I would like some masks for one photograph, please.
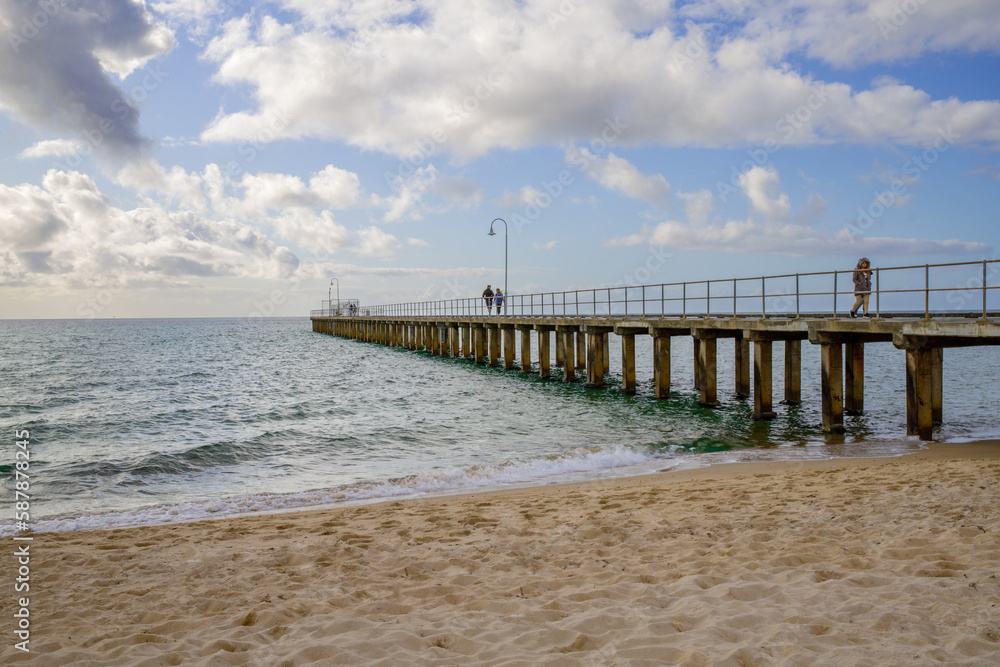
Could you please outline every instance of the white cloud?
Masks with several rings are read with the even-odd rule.
[[[204,188],[205,176],[190,172],[176,165],[168,170],[155,160],[148,158],[130,161],[117,173],[115,179],[118,184],[131,188],[139,192],[154,192],[180,207],[203,211],[209,206],[209,198]],[[214,173],[218,173],[217,167]]]
[[[312,175],[307,183],[297,176],[269,172],[243,173],[239,180],[233,180],[215,163],[208,164],[203,173],[189,172],[177,165],[168,170],[154,159],[133,160],[116,174],[116,183],[144,193],[154,193],[179,206],[203,211],[210,207],[218,214],[254,220],[267,220],[273,211],[280,213],[300,209],[343,209],[370,204],[360,185],[357,174],[329,165]]]
[[[187,25],[189,28],[196,27],[206,19],[222,13],[232,4],[232,0],[157,0],[151,3],[151,8],[155,11]]]
[[[294,208],[269,219],[278,235],[287,240],[295,243],[313,256],[324,255],[332,255],[350,247],[352,241],[350,232],[338,222],[330,211],[324,210],[316,214],[306,208]]]
[[[704,189],[697,192],[687,193],[679,193],[677,197],[684,202],[684,207],[688,220],[693,224],[701,225],[707,222],[711,213],[714,208],[714,199],[712,194],[708,189]]]
[[[787,219],[791,208],[788,195],[780,191],[780,182],[776,171],[772,168],[755,166],[739,176],[739,183],[751,204],[752,210],[761,215],[766,222],[775,222]]]
[[[712,193],[707,190],[677,195],[685,204],[688,221],[668,220],[653,226],[644,225],[638,232],[606,240],[605,247],[624,247],[642,245],[667,246],[678,250],[794,256],[882,254],[978,254],[988,250],[987,244],[977,242],[864,236],[847,227],[831,235],[823,229],[802,223],[818,221],[826,210],[826,202],[817,194],[810,195],[801,211],[792,211],[787,194],[783,193],[777,172],[769,168],[755,167],[742,175],[739,184],[750,205],[750,213],[746,219],[712,220],[710,214],[714,207]]]
[[[533,243],[532,246],[535,250],[539,250],[548,251],[553,249],[558,242],[554,240],[551,240],[545,243]]]
[[[626,145],[721,146],[772,141],[779,145],[891,142],[916,146],[929,146],[949,127],[961,145],[1000,141],[1000,102],[936,100],[922,90],[882,80],[869,90],[856,90],[838,81],[818,82],[788,66],[788,57],[803,53],[839,65],[898,59],[936,50],[997,51],[1000,37],[1000,4],[986,0],[961,0],[961,12],[946,3],[925,3],[890,36],[879,35],[878,18],[893,8],[887,0],[861,0],[850,4],[780,0],[737,12],[734,4],[703,0],[678,7],[627,3],[573,3],[572,12],[539,0],[514,5],[447,0],[329,6],[286,0],[305,19],[279,25],[274,18],[231,20],[204,53],[218,68],[215,81],[226,86],[251,87],[257,107],[221,111],[202,136],[207,142],[255,139],[279,117],[283,121],[269,131],[272,137],[319,137],[408,157],[417,145],[467,158],[495,149],[578,144],[596,153],[600,142]],[[666,183],[637,183],[627,167],[608,157],[603,178],[640,199],[660,199]],[[608,120],[617,118],[621,133],[608,137]],[[717,20],[723,7],[729,12],[723,33]],[[310,71],[310,77],[286,77],[288,71]]]
[[[755,4],[742,29],[743,34],[757,42],[772,45],[780,54],[800,49],[811,57],[824,60],[835,66],[846,67],[878,62],[893,62],[916,57],[924,53],[956,51],[971,53],[983,51],[997,53],[1000,42],[1000,6],[991,0],[951,0],[945,3],[922,0],[855,0],[849,3],[806,0],[782,0],[764,5]],[[695,10],[720,6],[717,0],[693,3]]]
[[[603,158],[592,153],[588,149],[575,146],[566,151],[566,162],[582,167],[586,175],[606,189],[633,198],[643,200],[655,206],[662,206],[670,199],[670,186],[661,174],[649,175],[644,174],[628,161],[611,153]]]
[[[382,219],[387,222],[394,222],[406,220],[417,220],[423,217],[424,210],[423,195],[433,187],[437,180],[437,172],[433,165],[416,169],[413,174],[406,178],[398,178],[394,184],[393,194],[385,198],[375,198],[376,204],[387,209]]]
[[[208,164],[203,173],[189,172],[176,165],[168,170],[152,159],[133,161],[118,172],[116,180],[119,184],[157,196],[167,204],[198,211],[214,219],[227,218],[244,220],[253,223],[259,228],[272,229],[276,235],[314,257],[353,252],[362,256],[387,256],[402,245],[396,237],[372,225],[352,231],[339,222],[330,208],[374,205],[388,210],[384,218],[392,221],[419,218],[426,209],[421,196],[435,185],[437,176],[433,165],[417,170],[409,179],[400,179],[392,196],[384,198],[364,195],[357,174],[329,165],[312,175],[307,183],[297,176],[279,173],[243,173],[239,180],[232,180],[215,164]],[[409,238],[408,245],[429,245],[425,240]]]
[[[359,243],[358,254],[365,256],[383,256],[390,255],[400,244],[396,237],[383,231],[376,226],[372,226],[358,230]]]
[[[362,194],[359,177],[354,173],[328,165],[323,170],[313,175],[310,181],[309,188],[316,197],[318,205],[336,209],[343,209],[355,206],[359,203]]]
[[[75,172],[49,170],[40,187],[29,184],[12,186],[0,185],[0,244],[4,249],[0,283],[58,287],[179,285],[200,277],[247,277],[288,278],[300,263],[289,249],[275,244],[253,228],[232,220],[211,220],[186,211],[170,211],[157,207],[139,207],[128,211],[111,205],[88,176]]]
[[[251,209],[266,209],[277,210],[295,207],[307,207],[314,201],[307,187],[300,178],[288,174],[262,173],[252,174],[248,173],[243,175],[240,185],[244,193],[244,204]]]
[[[63,139],[49,140],[41,141],[23,150],[19,155],[20,158],[25,159],[37,158],[51,156],[62,156],[74,154],[82,148],[83,142],[75,140]]]
[[[430,243],[422,239],[411,237],[407,239],[407,244],[412,246],[425,247],[430,247]]]

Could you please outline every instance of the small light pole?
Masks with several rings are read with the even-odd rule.
[[[505,229],[505,264],[504,287],[504,300],[508,299],[507,292],[507,277],[508,255],[508,240],[507,225],[506,221],[501,218],[496,218],[491,222],[490,229],[488,233],[489,236],[495,236],[496,234],[493,229],[493,226],[496,221],[500,221],[504,223]]]
[[[331,289],[328,289],[329,304],[329,308],[332,317],[332,287],[335,281],[336,282],[337,288],[337,305],[338,303],[337,312],[339,316],[339,306],[340,302],[339,291],[339,280],[336,278],[332,278],[330,283]]]

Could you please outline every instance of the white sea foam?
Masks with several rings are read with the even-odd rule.
[[[591,450],[577,449],[557,456],[464,468],[447,468],[403,479],[371,482],[331,489],[313,490],[290,494],[249,494],[184,503],[156,505],[112,513],[96,514],[78,517],[35,521],[31,526],[35,532],[63,532],[169,523],[232,515],[279,511],[287,509],[382,500],[395,498],[445,494],[473,490],[572,480],[575,474],[583,478],[635,474],[648,471],[639,468],[645,464],[658,462],[657,468],[663,468],[663,459],[671,457],[671,453],[644,447],[618,447]],[[0,528],[0,535],[12,534],[9,525]]]

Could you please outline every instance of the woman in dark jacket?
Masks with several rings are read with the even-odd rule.
[[[856,301],[850,312],[852,318],[856,317],[857,310],[862,303],[864,307],[864,316],[868,316],[869,306],[869,299],[871,291],[871,276],[870,263],[867,257],[862,257],[858,262],[853,273],[854,293],[856,296]]]

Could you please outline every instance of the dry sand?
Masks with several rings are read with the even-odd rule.
[[[1000,664],[1000,442],[940,446],[900,459],[737,465],[638,478],[123,530],[37,535],[31,546],[31,654],[13,649],[13,583],[3,585],[1,664],[86,665],[429,665],[659,665],[827,665]],[[13,538],[7,537],[0,570],[14,580]]]

